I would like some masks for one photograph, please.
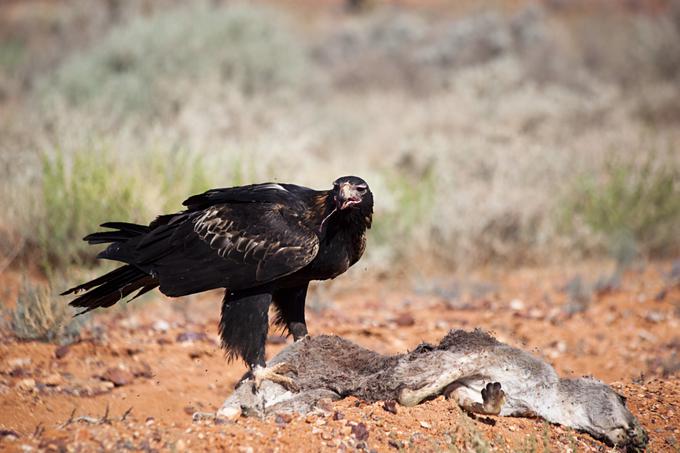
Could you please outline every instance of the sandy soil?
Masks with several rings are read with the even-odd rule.
[[[28,447],[57,451],[141,450],[148,451],[305,451],[361,449],[372,451],[410,450],[515,451],[607,451],[604,445],[583,434],[538,420],[494,417],[471,418],[443,397],[412,408],[398,407],[396,415],[386,410],[381,403],[367,404],[354,398],[331,404],[318,414],[261,420],[240,418],[234,422],[194,421],[191,414],[216,410],[245,370],[240,363],[227,364],[218,345],[216,328],[220,297],[218,292],[176,301],[159,298],[97,314],[80,342],[66,347],[32,342],[22,343],[6,337],[0,346],[0,451],[28,451]],[[596,293],[588,291],[600,276],[609,276],[610,266],[591,264],[569,269],[521,269],[510,272],[482,272],[464,279],[446,277],[417,281],[390,279],[357,286],[361,276],[348,277],[321,288],[310,297],[309,322],[311,334],[334,333],[381,352],[403,352],[423,341],[436,341],[452,328],[482,327],[493,332],[500,340],[523,347],[550,361],[562,375],[593,375],[609,383],[628,398],[629,407],[650,433],[649,452],[680,451],[680,276],[671,276],[671,263],[657,263],[627,271],[615,285],[599,284]],[[274,355],[289,341],[272,331],[267,354]],[[6,283],[18,280],[12,275],[2,277]]]

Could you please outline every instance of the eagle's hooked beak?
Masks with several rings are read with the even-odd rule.
[[[338,193],[335,198],[336,205],[338,209],[343,210],[353,205],[359,204],[362,200],[361,195],[356,188],[349,183],[342,183],[339,188]]]

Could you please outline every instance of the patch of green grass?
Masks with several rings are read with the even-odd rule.
[[[434,205],[437,180],[433,169],[429,168],[417,178],[398,173],[390,175],[386,178],[389,191],[394,197],[394,206],[389,210],[383,212],[374,217],[374,223],[371,235],[378,244],[392,244],[393,248],[397,244],[402,243],[406,246],[407,240],[413,231],[424,222],[429,224],[429,217]]]
[[[580,221],[593,231],[603,236],[612,254],[622,259],[619,255],[631,255],[631,241],[639,252],[652,256],[669,256],[680,251],[680,169],[672,159],[656,160],[661,157],[654,153],[647,153],[642,162],[626,162],[611,160],[607,163],[602,174],[591,174],[580,177],[574,185],[565,204],[567,222]]]
[[[134,177],[118,166],[110,153],[102,150],[90,152],[83,150],[68,155],[58,150],[52,157],[43,156],[42,178],[44,205],[44,217],[38,227],[39,243],[46,258],[59,262],[69,262],[78,261],[83,258],[86,244],[80,239],[107,219],[127,218],[134,221],[141,218],[143,207],[136,191]]]
[[[4,71],[11,72],[16,69],[25,57],[25,46],[22,41],[15,39],[7,39],[0,42],[0,72]]]
[[[65,285],[56,284],[55,289],[30,282],[28,279],[24,279],[21,286],[11,318],[11,325],[12,331],[16,337],[22,340],[34,340],[62,344],[70,343],[78,339],[80,331],[85,321],[84,316],[73,318],[74,310],[67,305],[65,301],[57,296],[58,288]]]
[[[42,170],[43,214],[37,227],[38,241],[47,263],[62,264],[74,263],[81,264],[91,258],[94,250],[81,240],[85,235],[97,230],[98,225],[106,221],[124,221],[148,223],[158,214],[181,210],[180,202],[189,195],[206,190],[211,185],[200,156],[180,151],[155,151],[138,154],[119,154],[105,146],[93,149],[68,152],[59,150],[44,156]]]

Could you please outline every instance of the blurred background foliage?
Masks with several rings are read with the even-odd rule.
[[[35,262],[52,269],[94,265],[94,251],[79,240],[105,220],[151,221],[157,214],[180,209],[183,198],[207,188],[274,180],[326,188],[341,174],[357,174],[367,179],[376,196],[376,216],[364,268],[385,272],[426,262],[461,267],[547,263],[591,257],[607,257],[632,248],[642,258],[678,256],[680,242],[680,1],[527,1],[459,2],[308,2],[231,2],[24,0],[0,4],[0,203],[5,211],[0,221],[0,264]]]

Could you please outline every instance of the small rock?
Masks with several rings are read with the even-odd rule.
[[[4,428],[0,428],[0,439],[7,437],[10,438],[19,438],[20,434],[13,430]]]
[[[131,371],[134,377],[151,378],[153,377],[153,372],[150,366],[147,362],[141,361],[131,367]]]
[[[431,429],[432,427],[429,423],[424,421],[420,421],[420,426],[426,429]]]
[[[509,305],[511,309],[516,311],[520,311],[525,309],[525,304],[522,300],[518,299],[514,299],[510,301]]]
[[[109,381],[104,381],[106,382],[102,382],[98,387],[102,392],[107,392],[111,390],[111,389],[115,387],[115,385],[114,383]]]
[[[17,388],[24,391],[30,391],[34,390],[36,386],[36,382],[34,379],[30,378],[25,378],[27,379],[23,379],[17,383]]]
[[[654,298],[655,301],[660,302],[664,300],[666,298],[667,294],[667,290],[668,289],[664,288],[657,293]]]
[[[161,332],[165,332],[169,330],[170,326],[168,322],[164,320],[158,320],[153,323],[152,328],[157,331]]]
[[[340,420],[344,419],[344,415],[342,412],[336,411],[335,411],[333,415],[333,420],[337,421]]]
[[[209,338],[205,332],[184,332],[177,335],[176,341],[180,343],[190,342],[203,341],[209,341]]]
[[[254,451],[253,447],[247,446],[240,446],[237,450],[241,453],[253,453]]]
[[[395,400],[388,400],[383,403],[383,407],[385,411],[389,412],[396,415],[398,413],[397,404]]]
[[[541,320],[545,318],[545,313],[541,310],[537,308],[533,308],[529,310],[528,315],[529,318],[534,319]]]
[[[8,372],[9,376],[16,378],[22,378],[30,376],[31,374],[28,370],[22,367],[15,367],[17,368],[13,368]]]
[[[275,423],[278,425],[283,425],[287,424],[291,422],[293,417],[290,413],[277,413],[275,417]]]
[[[321,438],[326,441],[334,439],[332,433],[328,432],[322,432],[321,434]]]
[[[14,358],[7,361],[8,369],[22,368],[27,367],[31,364],[31,358]]]
[[[402,450],[404,448],[404,444],[401,442],[397,440],[393,439],[389,439],[388,442],[388,444],[389,446],[398,450]]]
[[[658,323],[663,322],[666,318],[664,314],[658,311],[650,311],[646,314],[645,319],[648,321],[654,323]]]
[[[240,407],[232,406],[222,406],[217,412],[217,417],[219,417],[232,421],[239,418],[241,415],[241,411]]]
[[[192,421],[194,422],[207,421],[211,421],[215,420],[216,416],[216,414],[212,412],[194,412],[192,415]]]
[[[412,326],[415,324],[415,320],[413,316],[409,313],[402,313],[394,319],[394,321],[398,326],[405,327]]]
[[[128,356],[132,357],[143,352],[143,349],[135,347],[126,347],[125,349],[124,347],[124,351]]]
[[[101,377],[102,380],[108,381],[112,383],[117,387],[128,385],[134,381],[134,375],[128,371],[121,368],[115,368],[109,368]]]
[[[359,423],[357,424],[352,426],[351,429],[352,434],[354,435],[357,440],[362,441],[367,440],[369,436],[369,432],[368,429],[364,423]]]
[[[61,375],[57,373],[53,373],[46,377],[43,382],[46,385],[51,387],[58,386],[62,384],[63,384],[63,379]]]
[[[639,338],[643,340],[648,342],[653,343],[657,341],[657,337],[651,333],[645,330],[640,330],[638,333]]]
[[[189,352],[189,357],[192,359],[198,359],[202,357],[207,356],[209,357],[213,355],[212,352],[202,349],[197,349]]]

